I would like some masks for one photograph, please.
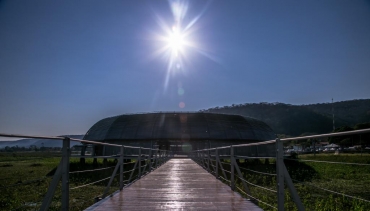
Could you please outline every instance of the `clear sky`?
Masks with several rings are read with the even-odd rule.
[[[370,1],[350,0],[273,1],[261,0],[208,1],[202,0],[186,1],[142,0],[104,1],[88,0],[74,1],[2,0],[0,4],[0,132],[42,135],[83,134],[96,122],[105,117],[128,113],[162,111],[195,111],[212,107],[251,102],[280,102],[294,104],[306,104],[346,100],[370,98]],[[181,37],[181,43],[170,43],[175,32]]]

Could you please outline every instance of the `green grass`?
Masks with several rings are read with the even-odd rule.
[[[0,210],[38,210],[50,184],[53,175],[61,159],[60,154],[50,153],[30,153],[0,153],[0,172]],[[82,210],[92,205],[97,197],[101,196],[110,180],[106,180],[101,182],[74,190],[70,189],[70,210]],[[111,176],[115,168],[111,168],[107,170],[83,173],[70,174],[70,188],[97,181]],[[107,167],[115,167],[114,159],[110,160],[104,165],[101,158],[97,164],[93,164],[93,159],[86,159],[86,165],[79,164],[79,159],[71,158],[70,163],[70,171],[77,171]],[[60,182],[53,199],[51,206],[48,210],[60,210],[61,192],[61,182]],[[112,193],[118,189],[119,176],[116,176],[108,194]],[[133,164],[129,164],[124,167],[128,169],[133,169]],[[125,173],[125,177],[129,178],[129,173]],[[134,176],[138,173],[136,171]]]
[[[46,192],[48,185],[52,178],[46,176],[46,174],[58,164],[61,158],[56,158],[49,155],[42,157],[43,155],[39,153],[0,153],[0,169],[1,173],[0,180],[0,188],[1,192],[0,197],[0,210],[15,210],[21,208],[18,210],[26,210],[33,207],[38,202],[42,200],[43,196]],[[25,207],[21,207],[21,206],[25,204],[29,205]]]
[[[342,195],[335,194],[319,189],[322,188],[368,200],[370,200],[370,166],[364,166],[337,164],[332,164],[313,162],[307,162],[302,160],[312,160],[336,162],[359,163],[370,163],[370,155],[353,155],[349,154],[335,155],[323,155],[300,155],[299,158],[301,161],[295,161],[285,160],[285,164],[294,182],[299,195],[307,211],[308,210],[337,211],[341,210],[370,210],[370,203],[346,197]],[[247,179],[251,183],[276,190],[276,178],[246,171],[243,171],[243,177]],[[249,185],[250,190],[253,196],[276,207],[277,203],[276,193],[272,193],[268,191]],[[266,164],[262,161],[257,161],[242,163],[239,166],[258,171],[271,173],[275,173],[275,165],[272,161],[271,164]],[[285,210],[297,210],[287,189],[286,190],[286,197]],[[257,204],[265,210],[274,210],[261,203]],[[242,187],[241,181],[236,180],[238,186]]]

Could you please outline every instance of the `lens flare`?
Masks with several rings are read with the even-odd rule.
[[[178,91],[178,95],[180,96],[184,95],[185,91],[183,88],[179,88]]]
[[[185,103],[184,102],[180,102],[179,105],[180,108],[185,108]]]

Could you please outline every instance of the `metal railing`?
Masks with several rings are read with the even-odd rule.
[[[42,136],[34,136],[14,134],[8,134],[0,133],[0,137],[23,138],[46,139],[50,140],[63,141],[62,150],[62,157],[57,167],[47,191],[42,201],[40,209],[42,211],[48,210],[51,204],[59,183],[61,182],[61,211],[69,210],[70,206],[70,191],[98,183],[108,181],[103,194],[95,199],[96,202],[108,196],[113,180],[117,176],[119,176],[119,185],[118,189],[121,190],[155,169],[169,160],[173,155],[169,152],[171,151],[133,146],[129,146],[114,144],[64,137]],[[98,156],[90,155],[92,156],[80,155],[71,155],[70,144],[71,141],[76,141],[84,144],[99,145],[114,147],[117,147],[121,150],[119,154],[107,156]],[[85,158],[92,158],[96,159],[99,158],[107,159],[109,158],[117,160],[117,164],[115,166],[89,170],[76,171],[70,172],[70,157]],[[114,168],[113,173],[109,177],[89,183],[70,188],[70,174],[78,174],[88,172],[102,171]],[[125,169],[126,164],[134,164],[132,169]],[[129,163],[124,163],[125,159],[136,160]],[[124,180],[124,174],[129,174],[130,176]],[[124,153],[130,148],[131,154]],[[133,149],[137,151],[136,155],[132,154]]]
[[[23,135],[4,134],[0,133],[1,137],[49,139],[63,141],[62,154],[62,159],[57,167],[44,198],[41,203],[40,210],[48,210],[52,201],[59,183],[61,182],[61,210],[68,210],[70,207],[70,191],[89,186],[94,184],[108,181],[101,196],[97,199],[99,200],[108,196],[115,177],[119,176],[118,183],[118,191],[122,189],[167,161],[173,155],[168,151],[148,148],[128,146],[62,137],[29,136]],[[191,152],[190,157],[196,162],[218,178],[230,185],[232,190],[238,190],[252,200],[273,209],[284,210],[285,194],[285,184],[298,210],[306,210],[298,194],[293,181],[302,183],[291,178],[284,162],[284,156],[283,143],[289,141],[357,134],[368,133],[370,129],[352,131],[326,134],[291,138],[279,139],[256,143],[226,146],[222,147],[198,150]],[[77,141],[86,144],[111,146],[119,148],[119,153],[114,155],[106,156],[87,156],[83,155],[71,156],[70,141]],[[94,169],[70,171],[70,157],[87,158],[117,159],[117,163],[113,166]],[[76,186],[70,187],[70,174],[81,174],[87,172],[104,171],[109,169],[113,169],[112,174],[108,177],[84,184]],[[259,159],[274,159],[276,164],[274,172],[265,172],[242,167],[238,161],[240,159],[250,160]],[[268,187],[249,181],[243,173],[250,172],[254,174],[259,174],[268,177],[276,177],[276,187],[268,186]],[[255,147],[258,153],[258,147],[272,146],[274,155],[267,154],[263,156],[262,154],[238,154],[240,148],[251,148]],[[277,206],[270,204],[263,200],[252,194],[251,188],[253,188],[273,194],[277,197]],[[359,200],[370,203],[368,200],[320,187],[317,187],[324,191]],[[331,164],[339,164],[369,166],[367,164],[361,164],[337,162],[325,162]],[[305,160],[309,162],[324,162],[324,161]],[[124,162],[125,159],[136,160],[131,162]],[[132,164],[132,168],[124,167]],[[131,153],[135,149],[137,154]],[[131,151],[130,155],[125,151]],[[35,182],[31,180],[27,182]]]
[[[192,159],[217,178],[225,182],[235,191],[237,189],[248,197],[253,201],[261,203],[273,209],[276,209],[280,211],[284,210],[285,194],[285,185],[286,185],[294,203],[299,211],[306,210],[298,194],[284,162],[284,152],[283,143],[288,141],[297,140],[313,139],[338,136],[360,134],[365,133],[369,133],[370,129],[363,129],[361,130],[324,134],[290,138],[279,139],[255,143],[237,145],[233,145],[192,151],[189,155]],[[272,173],[257,171],[241,167],[238,164],[237,159],[274,159],[276,164],[275,173]],[[273,156],[242,156],[234,154],[237,148],[245,148],[259,146],[263,145],[274,145],[275,155]],[[240,169],[262,175],[276,177],[276,188],[266,187],[247,181]],[[252,195],[249,186],[252,186],[264,191],[270,192],[277,195],[277,206],[268,203]],[[335,193],[342,196],[356,199],[370,203],[370,201],[356,197],[326,189],[320,188],[330,193]],[[341,163],[344,164],[369,166],[369,164]],[[242,189],[236,186],[236,179],[241,182]],[[221,150],[224,154],[219,154]],[[323,161],[329,164],[334,162],[327,162]],[[323,162],[321,161],[311,161],[314,162]]]

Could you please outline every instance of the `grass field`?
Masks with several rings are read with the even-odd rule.
[[[370,166],[364,166],[320,163],[302,160],[311,160],[370,164],[370,155],[347,154],[331,155],[319,154],[321,155],[299,155],[299,161],[285,160],[286,165],[291,176],[294,180],[301,199],[307,210],[337,211],[335,210],[370,210],[370,203],[327,192],[321,189],[328,189],[364,199],[370,200]],[[52,173],[60,161],[60,153],[22,152],[24,153],[0,153],[0,210],[35,210],[39,207],[51,180]],[[96,197],[101,196],[108,181],[103,182],[76,189],[70,191],[70,210],[81,210],[93,204]],[[70,188],[96,181],[110,176],[113,171],[113,168],[102,172],[70,174]],[[276,180],[274,176],[263,175],[243,170],[243,175],[249,182],[276,190]],[[275,173],[275,164],[273,159],[266,163],[262,160],[252,160],[239,164],[243,168],[270,173]],[[275,206],[277,201],[276,194],[250,185],[252,195],[266,202]],[[92,159],[87,159],[85,167],[79,164],[79,160],[71,158],[71,171],[99,168],[104,166],[101,159],[97,166],[92,165]],[[59,187],[53,200],[51,210],[60,210],[60,200],[61,196]],[[288,191],[286,191],[286,210],[296,210]],[[111,192],[118,189],[117,177],[112,185]],[[259,206],[266,210],[273,210],[260,202]],[[114,166],[113,159],[106,164],[108,168]],[[241,187],[241,182],[237,180],[237,185]],[[128,165],[127,170],[133,167]]]
[[[307,211],[308,210],[337,211],[341,210],[370,210],[370,203],[350,198],[343,195],[346,194],[370,201],[370,166],[365,166],[338,164],[331,164],[318,162],[306,161],[304,160],[323,161],[338,162],[357,163],[370,164],[370,155],[348,154],[335,155],[331,154],[321,154],[319,155],[299,155],[299,161],[291,160],[285,160],[285,163],[299,195]],[[244,171],[244,177],[252,183],[276,190],[276,178],[251,172]],[[253,186],[249,186],[253,195],[265,202],[277,206],[277,199],[276,194]],[[240,165],[247,168],[262,172],[275,173],[275,163],[265,164],[261,161],[242,163]],[[285,210],[297,210],[291,199],[290,193],[286,191],[286,197]],[[259,206],[266,210],[273,210],[273,209],[259,202]],[[337,194],[323,190],[325,189],[344,194]],[[237,185],[242,186],[240,180]]]
[[[56,153],[26,153],[0,153],[0,188],[1,192],[0,197],[0,210],[38,210],[51,181],[53,173],[60,161],[60,154]],[[99,183],[76,189],[70,191],[70,210],[81,210],[93,204],[95,198],[102,195],[109,180],[106,180]],[[70,188],[93,182],[111,176],[114,168],[103,171],[72,174],[70,176]],[[75,158],[71,158],[70,167],[70,171],[82,170],[106,167],[114,167],[114,160],[108,160],[108,163],[104,166],[101,159],[97,166],[92,164],[92,159],[86,159],[86,165],[82,166],[79,164],[79,160]],[[60,210],[61,189],[60,184],[55,194],[50,210]],[[118,177],[116,177],[109,193],[111,193],[118,189]]]

